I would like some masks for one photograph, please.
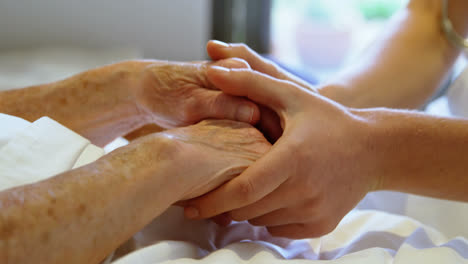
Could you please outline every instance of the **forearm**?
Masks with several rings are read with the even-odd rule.
[[[441,0],[412,0],[405,9],[395,16],[383,32],[385,32],[363,55],[357,62],[352,64],[322,88],[320,93],[347,106],[360,108],[379,107],[404,108],[414,109],[423,106],[440,85],[459,53],[457,49],[447,40],[441,28]],[[468,18],[464,15],[468,10],[468,2],[461,0],[451,0],[449,14],[458,32],[462,34],[466,33],[468,29]]]
[[[54,177],[45,181],[0,192],[0,263],[12,263],[98,263],[110,253],[178,199],[181,192],[175,184],[177,180],[173,174],[170,180],[166,169],[170,163],[171,152],[165,143],[165,138],[150,136],[140,140],[146,140],[145,144],[154,144],[154,148],[138,148],[132,145],[117,150],[89,165]]]
[[[15,90],[0,92],[0,112],[20,117],[30,121],[34,121],[43,116],[48,116],[89,139],[94,143],[102,146],[119,136],[121,136],[146,123],[145,116],[138,108],[130,91],[132,67],[138,66],[129,62],[124,62],[91,70],[71,77],[62,81]]]
[[[372,110],[358,110],[358,115],[368,121],[368,143],[369,153],[372,157],[370,164],[374,169],[374,176],[379,177],[378,189],[399,191],[440,198],[464,201],[468,201],[468,120],[443,118],[435,117],[414,112],[402,111],[395,111],[384,109],[374,109]]]

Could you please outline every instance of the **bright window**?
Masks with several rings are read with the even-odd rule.
[[[320,80],[329,76],[351,61],[381,32],[385,30],[384,25],[392,15],[406,4],[407,0],[277,0],[273,0],[272,12],[271,16],[272,56],[282,63],[293,69],[297,69],[317,77]]]

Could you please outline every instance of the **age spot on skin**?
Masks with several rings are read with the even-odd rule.
[[[47,215],[51,218],[55,220],[56,220],[56,216],[54,211],[53,208],[48,208],[47,211]]]
[[[0,240],[4,240],[8,239],[13,235],[14,231],[15,227],[16,228],[15,224],[7,220],[0,228]]]
[[[86,206],[84,204],[80,204],[77,209],[77,214],[80,216],[84,214],[86,210]]]
[[[64,106],[68,104],[68,102],[67,98],[63,97],[64,98],[60,98],[59,103],[61,106]]]

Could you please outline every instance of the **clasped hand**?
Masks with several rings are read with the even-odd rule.
[[[266,154],[245,170],[242,174],[213,191],[187,203],[185,210],[186,216],[195,219],[215,217],[223,223],[227,217],[239,221],[248,220],[252,225],[265,226],[272,235],[293,238],[307,238],[320,236],[332,231],[343,217],[363,198],[368,191],[374,190],[379,183],[372,157],[372,147],[364,133],[369,129],[367,120],[359,115],[359,111],[348,108],[319,95],[316,90],[305,86],[303,81],[292,79],[273,64],[264,60],[243,45],[225,45],[213,42],[208,45],[209,54],[216,59],[235,56],[243,58],[251,65],[252,69],[230,69],[225,67],[213,66],[207,71],[208,80],[216,87],[230,95],[248,98],[269,111],[268,115],[261,115],[260,126],[264,134],[273,135],[274,145]]]

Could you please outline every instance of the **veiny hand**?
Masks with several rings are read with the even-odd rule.
[[[371,190],[379,184],[379,179],[374,177],[376,169],[371,154],[372,147],[366,140],[367,121],[359,116],[357,111],[342,106],[292,82],[277,79],[249,69],[229,69],[218,67],[211,67],[208,73],[209,80],[227,94],[247,97],[257,103],[270,107],[279,116],[283,133],[268,153],[257,161],[239,176],[206,195],[188,202],[185,211],[187,218],[209,218],[228,211],[231,218],[238,221],[247,220],[253,225],[266,226],[272,235],[294,238],[307,238],[320,236],[332,231],[343,217]]]
[[[207,118],[235,120],[253,124],[258,121],[260,112],[255,104],[245,99],[228,95],[215,89],[206,78],[206,72],[208,65],[217,65],[232,68],[249,68],[248,64],[238,59],[228,59],[212,63],[206,62],[196,62],[188,63],[149,61],[134,62],[144,66],[133,79],[132,86],[139,108],[149,116],[151,121],[164,128],[169,128],[190,125]]]
[[[270,149],[270,144],[257,129],[248,124],[234,121],[224,120],[205,120],[195,125],[169,130],[159,134],[169,139],[172,146],[172,158],[169,171],[169,174],[179,178],[173,180],[178,181],[180,186],[184,188],[185,192],[181,199],[183,200],[193,198],[209,192],[223,183],[242,173],[246,168]]]

